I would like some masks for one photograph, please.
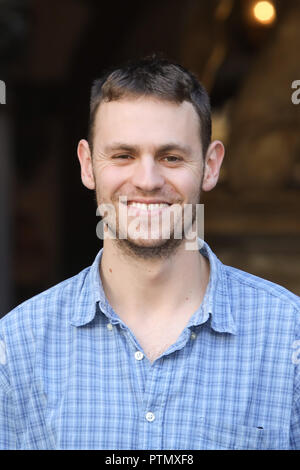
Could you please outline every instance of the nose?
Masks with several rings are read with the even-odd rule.
[[[161,188],[164,183],[164,178],[159,167],[159,163],[154,160],[152,156],[148,155],[139,159],[134,167],[132,178],[132,183],[138,188],[144,191],[154,191]]]

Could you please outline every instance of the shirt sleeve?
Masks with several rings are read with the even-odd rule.
[[[0,450],[16,450],[17,446],[17,440],[15,422],[15,409],[13,395],[10,387],[8,371],[6,359],[5,344],[0,336]]]
[[[0,450],[16,450],[16,438],[14,418],[14,409],[13,402],[12,398],[10,394],[5,392],[0,385]]]
[[[300,450],[300,332],[298,327],[298,333],[297,338],[293,345],[293,351],[292,360],[295,365],[295,372],[294,391],[292,411],[291,415],[290,436],[290,449],[295,450]]]

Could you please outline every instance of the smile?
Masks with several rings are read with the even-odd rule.
[[[150,216],[159,215],[170,207],[171,207],[171,204],[164,202],[156,202],[158,203],[151,202],[147,203],[131,201],[128,201],[127,206],[127,210],[128,216],[146,216],[144,217]]]
[[[147,204],[147,203],[134,202],[129,202],[127,206],[139,209],[143,211],[151,211],[161,209],[163,209],[170,206],[169,205],[168,203],[151,203]]]

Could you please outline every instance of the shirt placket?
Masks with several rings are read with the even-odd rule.
[[[161,449],[163,444],[163,425],[165,416],[165,409],[169,394],[171,383],[171,376],[173,364],[176,359],[174,352],[184,347],[189,336],[185,330],[175,344],[166,352],[151,364],[132,332],[126,326],[124,330],[126,342],[128,341],[131,352],[132,369],[134,372],[132,376],[133,383],[132,386],[135,390],[138,398],[139,410],[138,431],[138,442],[136,442],[136,448],[146,450]]]
[[[163,356],[150,365],[146,380],[144,394],[143,407],[141,410],[139,422],[139,434],[140,438],[139,447],[146,450],[157,449],[162,449],[163,425],[166,401],[167,401],[170,384],[170,358],[166,359]]]

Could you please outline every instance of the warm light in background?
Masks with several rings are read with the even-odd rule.
[[[253,8],[253,13],[256,20],[261,23],[268,25],[272,24],[275,20],[276,16],[276,11],[274,6],[272,2],[268,1],[260,1],[256,2]]]

